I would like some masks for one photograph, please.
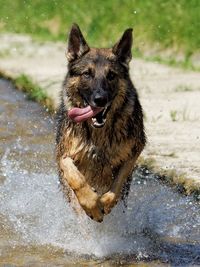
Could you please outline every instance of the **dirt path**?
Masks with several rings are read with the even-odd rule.
[[[145,114],[145,123],[148,140],[148,144],[143,154],[146,159],[151,158],[156,160],[156,164],[160,170],[173,170],[180,175],[177,179],[174,175],[174,181],[183,184],[188,191],[199,188],[200,189],[200,86],[200,72],[190,72],[136,59],[131,62],[131,77],[138,90]],[[0,35],[0,71],[7,71],[11,76],[15,77],[22,73],[27,75],[40,85],[54,101],[56,107],[59,100],[59,92],[62,86],[62,82],[67,69],[67,64],[65,56],[65,45],[61,43],[41,43],[33,42],[30,37],[10,34]]]

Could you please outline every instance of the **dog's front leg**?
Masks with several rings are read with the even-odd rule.
[[[87,183],[85,178],[80,172],[75,165],[71,157],[62,157],[60,161],[60,167],[63,172],[62,178],[63,177],[67,182],[67,183],[71,188],[74,192],[80,204],[85,211],[88,216],[89,216],[96,221],[101,222],[103,219],[103,214],[101,210],[99,198],[98,194],[92,190],[91,186]]]
[[[119,170],[118,174],[113,183],[110,190],[104,194],[102,196],[100,200],[101,203],[104,208],[104,213],[106,214],[110,213],[111,209],[115,206],[119,199],[123,186],[126,181],[128,177],[132,172],[134,168],[136,159],[134,158],[124,163],[120,169]]]

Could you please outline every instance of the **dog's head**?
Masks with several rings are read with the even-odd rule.
[[[68,64],[67,87],[67,95],[70,100],[71,106],[68,112],[69,117],[76,122],[81,122],[89,119],[91,123],[95,128],[103,127],[106,121],[106,117],[117,96],[124,93],[121,84],[128,76],[128,65],[131,59],[132,35],[132,29],[127,29],[124,33],[121,38],[113,47],[114,48],[104,49],[90,48],[86,42],[77,24],[74,24],[71,29],[70,34],[69,32],[68,46],[66,54],[69,64]]]

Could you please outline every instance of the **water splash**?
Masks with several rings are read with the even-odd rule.
[[[112,214],[106,217],[104,222],[101,224],[94,222],[85,215],[78,217],[74,212],[70,205],[66,202],[60,189],[57,174],[31,173],[27,170],[20,169],[20,164],[15,161],[9,160],[10,148],[5,153],[1,160],[2,169],[6,179],[4,183],[1,187],[1,198],[0,207],[1,213],[9,219],[16,231],[21,233],[22,239],[19,241],[25,244],[49,244],[61,247],[70,252],[81,254],[93,254],[98,257],[102,257],[111,254],[131,251],[136,248],[137,242],[134,235],[138,232],[137,228],[134,229],[133,224],[129,227],[129,218],[124,216],[122,204],[115,208]],[[15,144],[15,149],[20,149],[21,145],[19,141]]]

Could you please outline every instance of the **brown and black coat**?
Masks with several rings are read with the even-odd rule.
[[[73,190],[81,206],[90,217],[97,221],[102,221],[104,214],[108,214],[119,198],[126,183],[134,168],[137,159],[144,147],[146,142],[143,123],[143,114],[136,90],[131,81],[129,74],[128,64],[131,58],[132,33],[131,29],[126,30],[119,42],[111,49],[105,49],[89,48],[82,35],[78,26],[73,24],[69,37],[67,56],[69,62],[68,67],[68,72],[65,79],[61,98],[61,103],[57,115],[57,159],[60,177],[65,193],[69,195],[69,188]],[[80,123],[76,123],[68,117],[68,111],[74,107],[81,107],[85,105],[85,99],[90,102],[94,94],[101,91],[106,91],[107,102],[109,102],[109,109],[107,113],[105,125],[101,128],[94,128],[90,119]]]

